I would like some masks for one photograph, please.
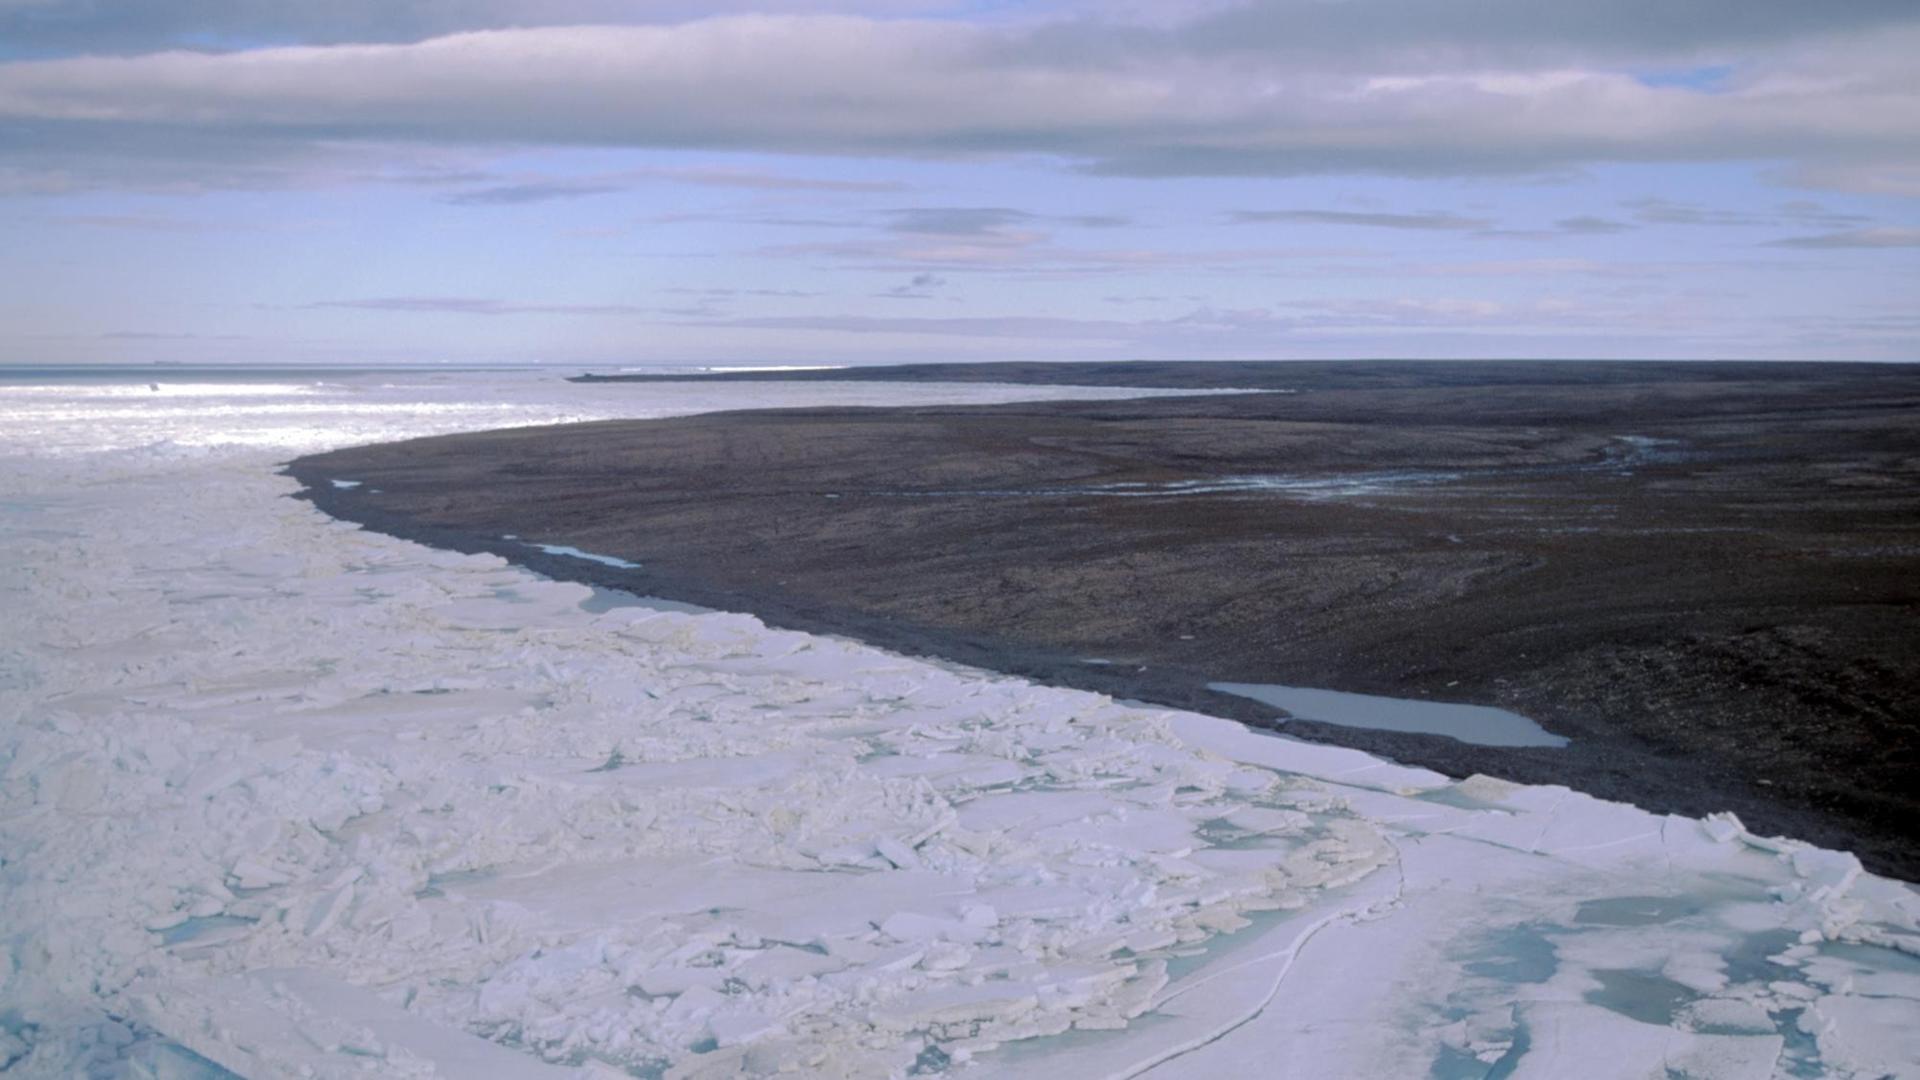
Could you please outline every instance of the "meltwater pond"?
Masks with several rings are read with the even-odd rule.
[[[1272,684],[1220,682],[1207,684],[1210,690],[1255,700],[1285,710],[1295,718],[1342,726],[1421,734],[1436,734],[1479,745],[1564,747],[1570,740],[1546,731],[1528,717],[1495,707],[1405,699]]]

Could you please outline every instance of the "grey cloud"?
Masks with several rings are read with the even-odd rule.
[[[1630,230],[1635,227],[1623,222],[1591,215],[1581,215],[1558,220],[1555,224],[1562,232],[1585,234],[1612,234]]]
[[[874,295],[881,298],[892,299],[930,299],[934,297],[934,290],[946,285],[948,280],[930,272],[921,272],[912,276],[906,283]]]
[[[1109,2],[1049,5],[1055,10],[1084,10],[1096,16],[1037,34],[1039,48],[1085,62],[1137,50],[1143,42],[1204,52],[1280,52],[1297,61],[1371,50],[1416,55],[1498,55],[1515,50],[1679,55],[1814,36],[1863,31],[1911,20],[1914,10],[1906,0],[1858,0],[1829,4],[1792,0],[1590,0],[1580,3],[1542,3],[1535,0],[1476,0],[1472,3],[1437,4],[1421,0],[1261,0],[1233,5],[1193,4],[1194,9],[1225,8],[1172,29],[1115,27],[1111,15],[1120,5]],[[901,15],[952,9],[940,0],[531,0],[105,0],[0,5],[0,39],[18,50],[43,55],[74,49],[92,53],[171,48],[232,48],[271,43],[399,43],[464,31],[667,22],[750,11]],[[1161,0],[1133,6],[1150,13],[1180,12],[1182,5]]]
[[[1807,3],[1801,0],[1587,0],[1562,4],[1537,0],[1474,0],[1470,3],[1434,3],[1427,0],[1258,0],[1197,21],[1182,34],[1190,45],[1211,50],[1281,52],[1305,58],[1339,56],[1361,49],[1450,63],[1509,59],[1517,52],[1533,57],[1651,55],[1690,61],[1699,52],[1870,30],[1913,21],[1914,7],[1906,0],[1852,0],[1838,4]]]
[[[820,217],[744,212],[701,212],[697,213],[676,213],[657,215],[645,219],[646,223],[667,225],[713,223],[784,227],[821,228],[847,228],[857,226],[859,222],[846,218]]]
[[[1878,227],[1834,232],[1769,241],[1769,246],[1806,249],[1871,249],[1920,248],[1920,228]]]
[[[789,0],[487,0],[106,0],[51,1],[0,5],[0,39],[18,50],[45,54],[75,49],[89,53],[141,51],[169,48],[231,48],[270,44],[400,43],[461,31],[566,25],[617,25],[697,18],[732,11],[818,9],[898,15],[938,7],[929,0],[842,0],[814,4]]]
[[[1798,161],[1770,171],[1772,176],[1782,182],[1804,188],[1819,188],[1865,194],[1920,198],[1920,155],[1910,154],[1906,160],[1873,157],[1862,160]]]
[[[409,43],[0,63],[0,182],[18,191],[106,184],[231,186],[300,183],[411,147],[565,145],[909,157],[1050,153],[1096,175],[1279,175],[1357,171],[1417,175],[1534,172],[1599,161],[1773,161],[1811,177],[1843,169],[1854,184],[1868,183],[1875,168],[1909,168],[1920,140],[1920,78],[1910,61],[1920,42],[1920,11],[1909,2],[1800,6],[1818,19],[1769,0],[1728,21],[1725,39],[1761,50],[1713,94],[1643,84],[1632,62],[1587,63],[1528,45],[1498,64],[1410,65],[1356,48],[1327,48],[1325,63],[1254,51],[1223,65],[1203,50],[1201,31],[1132,30],[1097,45],[1075,45],[1074,33],[915,20],[737,17],[670,25],[501,29]],[[1575,8],[1643,26],[1599,38],[1655,51],[1651,39],[1707,40],[1696,6],[1621,0],[1579,5],[1487,0],[1457,17],[1476,26],[1486,11],[1511,12],[1519,30],[1486,32],[1509,42],[1578,41],[1587,15],[1552,15]],[[1404,10],[1415,28],[1459,7],[1404,0],[1265,7],[1306,26]],[[703,182],[756,185],[756,177],[714,175]],[[1698,8],[1721,10],[1732,0],[1702,0]],[[1872,24],[1872,35],[1832,36]],[[1405,27],[1374,31],[1413,40]]]
[[[498,174],[476,169],[427,168],[404,171],[384,171],[362,178],[370,182],[417,187],[436,187],[496,183],[502,179]]]
[[[995,235],[1012,226],[1035,221],[1035,215],[1014,209],[987,207],[917,207],[890,211],[887,226],[891,231],[903,233],[979,237]]]
[[[912,235],[967,238],[976,240],[1026,244],[1041,238],[1033,229],[1042,226],[1067,226],[1098,229],[1121,227],[1132,223],[1132,219],[1122,215],[1108,214],[1046,215],[1005,207],[913,207],[885,211],[882,225],[889,232]]]
[[[454,205],[522,205],[612,193],[625,190],[619,185],[591,183],[540,182],[504,185],[461,191],[441,196],[441,201]]]
[[[1767,211],[1750,211],[1708,207],[1651,197],[1623,202],[1640,222],[1651,224],[1752,227],[1759,226],[1794,225],[1812,228],[1844,229],[1869,223],[1870,219],[1860,215],[1834,211],[1813,200],[1794,200],[1781,203]]]
[[[757,171],[710,168],[657,168],[631,172],[633,176],[675,181],[702,186],[731,187],[759,190],[877,193],[905,191],[910,186],[900,181],[882,180],[857,180],[796,176]]]
[[[1809,200],[1794,200],[1780,204],[1776,209],[1784,219],[1796,224],[1837,229],[1866,224],[1871,220],[1862,215],[1834,211],[1817,202]]]
[[[1443,212],[1405,213],[1332,211],[1324,210],[1294,209],[1290,210],[1240,210],[1229,213],[1229,221],[1249,224],[1264,223],[1327,224],[1425,231],[1458,231],[1486,229],[1494,224],[1490,219],[1466,217]]]
[[[902,190],[904,185],[890,181],[861,181],[795,176],[756,171],[703,168],[653,168],[628,170],[577,178],[533,179],[453,192],[441,197],[441,201],[456,205],[519,205],[621,192],[647,182],[670,182],[702,186],[743,188],[758,190],[840,192],[888,192]]]
[[[526,22],[572,21],[616,14],[618,0],[555,0],[550,4],[384,2],[380,0],[329,0],[323,4],[280,0],[95,0],[91,2],[0,5],[0,40],[42,52],[75,49],[92,53],[182,47],[228,47],[241,42],[322,43],[414,40],[437,33],[493,25],[520,15]],[[536,8],[545,6],[551,14],[541,19]]]
[[[104,187],[174,194],[226,190],[269,190],[384,181],[385,177],[414,175],[419,161],[437,156],[442,150],[409,144],[321,141],[299,134],[203,125],[106,120],[37,119],[30,123],[10,123],[5,90],[0,89],[0,194],[65,194]],[[0,87],[17,66],[0,63]]]
[[[1634,217],[1641,222],[1651,224],[1733,226],[1749,226],[1769,224],[1771,219],[1766,216],[1742,211],[1688,204],[1655,197],[1647,197],[1625,201],[1621,205],[1633,211]]]

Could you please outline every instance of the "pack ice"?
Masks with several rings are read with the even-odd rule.
[[[528,1077],[953,1074],[1002,1077],[1431,1076],[1727,1077],[1920,1075],[1920,901],[1910,886],[1866,875],[1851,855],[1750,835],[1732,818],[1668,818],[1556,788],[1448,778],[1348,751],[1261,735],[1216,718],[1141,707],[766,627],[751,617],[588,604],[587,588],[357,530],[299,503],[272,465],[295,450],[463,428],[751,405],[1005,400],[1092,392],[993,387],[568,385],[528,376],[492,375],[118,396],[102,388],[0,388],[0,590],[0,1071],[9,1076]]]

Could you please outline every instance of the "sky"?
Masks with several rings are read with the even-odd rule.
[[[0,363],[546,363],[576,367],[1154,358],[1558,357],[1920,360],[1920,18],[1914,0],[1038,0],[723,0],[0,0]]]

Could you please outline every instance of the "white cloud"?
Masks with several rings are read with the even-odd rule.
[[[663,23],[733,12],[866,14],[887,17],[922,14],[947,6],[944,0],[323,0],[0,0],[0,41],[36,51],[74,49],[91,53],[141,51],[233,41],[286,44],[405,42],[469,30],[566,25]]]
[[[1413,174],[1531,171],[1595,161],[1776,160],[1810,178],[1840,169],[1857,186],[1920,155],[1920,15],[1868,35],[1792,37],[1808,19],[1769,4],[1777,39],[1737,42],[1744,62],[1710,92],[1647,82],[1609,63],[1582,63],[1577,41],[1551,38],[1551,22],[1501,37],[1500,66],[1436,71],[1433,59],[1459,50],[1419,50],[1402,32],[1310,54],[1294,49],[1236,51],[1208,38],[1209,28],[1120,30],[1083,23],[1037,29],[847,16],[732,16],[671,25],[539,27],[459,33],[410,44],[299,46],[218,54],[178,51],[123,57],[99,56],[0,63],[0,162],[16,186],[131,182],[143,172],[223,183],[266,182],[346,146],[571,145],[921,157],[1042,153],[1099,173],[1149,176],[1286,174],[1364,171]],[[1265,7],[1324,21],[1352,4]],[[1669,52],[1617,34],[1599,52]]]

